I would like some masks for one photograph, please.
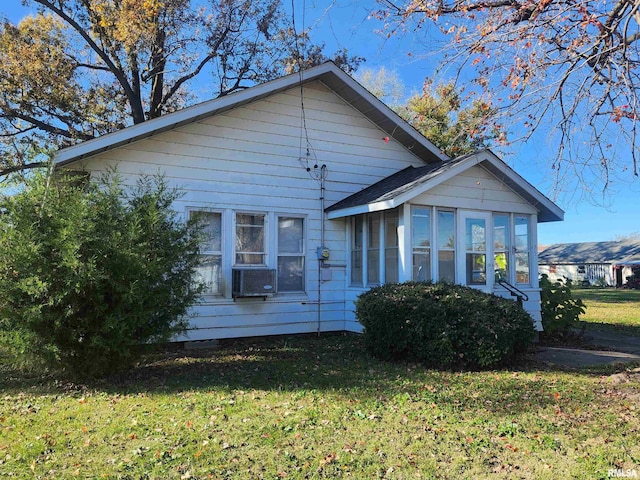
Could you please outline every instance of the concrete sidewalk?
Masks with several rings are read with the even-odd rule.
[[[603,348],[600,350],[588,349],[540,346],[535,355],[536,360],[552,364],[575,368],[620,363],[640,362],[640,337],[633,337],[611,331],[589,330],[584,334],[585,342],[589,345]]]

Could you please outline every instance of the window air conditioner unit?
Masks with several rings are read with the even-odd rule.
[[[232,269],[232,296],[234,299],[240,297],[261,297],[265,298],[274,296],[277,292],[276,283],[276,270],[272,269]]]

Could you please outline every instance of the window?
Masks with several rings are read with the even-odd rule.
[[[292,217],[278,217],[278,261],[277,265],[278,287],[278,292],[301,292],[305,290],[305,259],[304,236],[304,219]]]
[[[385,243],[384,247],[385,255],[385,283],[396,283],[399,281],[398,262],[398,240],[397,231],[399,224],[399,219],[398,210],[385,211],[384,215]]]
[[[358,216],[353,219],[351,241],[351,285],[363,285],[363,243],[364,221],[364,216]]]
[[[510,239],[509,216],[502,214],[495,214],[493,218],[494,222],[494,234],[493,238],[494,244],[494,263],[495,281],[497,282],[503,280],[509,281],[509,265]]]
[[[487,218],[479,218],[470,216],[464,219],[465,223],[466,275],[466,285],[487,285],[487,253],[488,249],[487,242]]]
[[[431,234],[431,209],[427,208],[414,208],[412,214],[412,227],[413,273],[412,277],[414,281],[426,281],[431,280],[431,265],[430,256]]]
[[[577,273],[580,274],[585,274],[586,272],[586,270],[585,265],[578,265],[577,269]]]
[[[381,212],[375,212],[355,217],[351,221],[351,238],[350,242],[351,250],[350,277],[352,286],[377,285],[383,283],[398,283],[399,272],[398,259],[398,238],[397,233],[399,221],[399,213],[397,209]]]
[[[525,284],[530,284],[529,259],[529,217],[517,216],[515,218],[515,257],[516,283]]]
[[[265,265],[266,256],[265,245],[265,214],[236,213],[236,232],[235,245],[236,255],[235,260],[236,264],[245,265]]]
[[[454,212],[450,211],[438,211],[437,219],[438,243],[438,277],[440,281],[455,283],[455,229]]]
[[[222,295],[223,291],[222,286],[222,215],[218,212],[192,211],[189,214],[191,218],[200,222],[203,228],[203,239],[200,247],[201,261],[197,271],[197,278],[205,284],[204,295]]]
[[[374,213],[367,216],[367,283],[371,285],[380,284],[380,239],[381,217],[380,213]]]

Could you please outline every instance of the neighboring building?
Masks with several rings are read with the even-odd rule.
[[[209,237],[203,248],[201,274],[208,286],[202,302],[194,307],[196,314],[187,338],[192,340],[322,331],[362,331],[354,315],[354,300],[371,286],[386,282],[444,279],[506,296],[510,294],[495,281],[497,273],[529,295],[525,305],[540,329],[536,223],[563,220],[563,211],[488,150],[451,160],[420,134],[332,62],[213,100],[57,152],[57,167],[99,173],[115,167],[128,182],[141,174],[163,173],[170,184],[184,188],[185,194],[174,206],[186,216],[202,211]]]
[[[594,285],[622,287],[626,282],[627,277],[631,277],[640,266],[640,241],[625,240],[627,241],[614,241],[556,244],[546,247],[539,255],[539,273],[548,275],[551,280],[569,278],[574,282]]]

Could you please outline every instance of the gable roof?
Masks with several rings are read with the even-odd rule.
[[[327,62],[298,73],[292,74],[228,95],[208,101],[93,139],[59,150],[54,161],[60,166],[167,131],[266,97],[317,80],[322,82],[345,101],[361,113],[389,136],[393,138],[427,164],[449,159],[445,154],[376,97],[332,62]]]
[[[539,263],[544,264],[586,264],[609,263],[621,264],[630,263],[628,264],[640,262],[640,241],[611,241],[557,244],[550,245],[546,249],[539,253]]]
[[[565,212],[557,206],[489,150],[483,150],[451,160],[443,161],[422,167],[408,167],[326,208],[329,219],[337,218],[369,212],[395,208],[417,196],[433,188],[456,175],[476,165],[482,166],[538,210],[538,221],[543,222],[563,220]]]

